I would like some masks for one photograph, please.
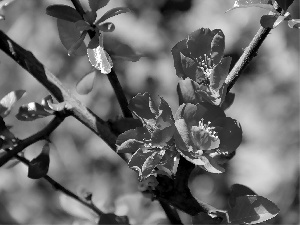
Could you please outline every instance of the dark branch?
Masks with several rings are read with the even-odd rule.
[[[25,139],[21,140],[17,142],[17,146],[15,147],[0,158],[0,167],[2,166],[10,160],[27,147],[31,145],[32,144],[44,139],[50,135],[62,122],[65,119],[63,118],[64,117],[56,116],[45,128],[33,135]]]
[[[99,209],[92,203],[86,201],[82,199],[71,191],[66,188],[47,175],[46,175],[42,178],[44,179],[50,183],[53,187],[54,188],[59,191],[74,199],[94,211],[97,215],[101,216],[104,213]],[[21,156],[17,155],[13,156],[25,165],[29,166],[29,160]],[[12,152],[7,150],[6,149],[7,153]]]
[[[120,106],[124,117],[131,118],[133,118],[131,111],[128,108],[128,102],[126,98],[125,94],[117,76],[117,75],[113,69],[111,71],[107,76],[110,82],[115,93]],[[75,8],[82,17],[83,17],[84,13],[85,13],[83,8],[82,7],[82,6],[78,0],[71,0]],[[91,39],[94,37],[95,33],[96,32],[88,31],[88,33]]]
[[[116,148],[115,143],[116,141],[116,136],[111,130],[108,124],[96,115],[90,110],[86,107],[72,94],[63,86],[61,82],[36,59],[32,53],[24,49],[8,37],[4,32],[0,31],[0,49],[4,51],[8,55],[40,82],[44,87],[48,89],[51,94],[60,102],[65,101],[68,105],[68,109],[72,115],[106,142],[115,152]],[[129,160],[128,156],[123,154],[119,154],[127,163]]]

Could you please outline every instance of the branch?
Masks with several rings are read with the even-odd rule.
[[[125,94],[119,81],[117,75],[113,69],[112,69],[110,73],[108,74],[107,75],[108,79],[110,82],[115,93],[120,106],[124,117],[131,118],[133,118],[131,111],[128,108],[128,102],[126,98]],[[85,13],[79,1],[80,0],[71,0],[75,8],[79,14],[83,17],[84,13]],[[88,33],[91,39],[94,37],[95,33],[96,32],[89,31]]]
[[[46,175],[42,178],[45,179],[47,181],[57,190],[74,199],[82,204],[86,206],[92,210],[98,215],[100,216],[104,213],[99,209],[91,202],[85,201],[78,196],[74,193],[63,186],[47,175]],[[13,156],[25,165],[29,166],[29,160],[28,160],[24,157],[17,155]],[[7,153],[12,152],[6,149]]]
[[[2,166],[10,160],[27,147],[31,145],[32,144],[44,139],[48,136],[61,124],[64,119],[64,117],[58,116],[56,116],[45,128],[31,136],[28,137],[28,138],[21,140],[17,142],[17,146],[15,147],[0,158],[0,167]]]
[[[249,45],[245,50],[241,57],[240,57],[238,61],[230,72],[225,81],[225,82],[228,86],[227,92],[228,91],[229,93],[229,91],[235,83],[245,68],[256,55],[258,50],[265,39],[270,32],[271,30],[270,28],[266,28],[260,27],[260,28],[252,40]]]
[[[182,225],[184,224],[182,223],[180,218],[175,208],[172,208],[169,204],[162,201],[159,201],[160,204],[165,212],[165,213],[171,224],[175,224]]]
[[[115,144],[116,140],[116,136],[111,130],[108,124],[100,118],[94,114],[91,110],[86,107],[72,94],[62,84],[59,80],[38,61],[32,53],[24,49],[8,37],[5,33],[0,30],[0,49],[4,51],[8,55],[40,82],[59,102],[65,101],[68,105],[68,109],[72,115],[101,138],[116,152],[116,148]],[[124,154],[119,154],[121,158],[127,162],[129,161],[129,157]]]

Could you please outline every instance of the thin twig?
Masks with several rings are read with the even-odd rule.
[[[165,212],[167,217],[169,220],[171,224],[176,224],[181,225],[184,223],[182,223],[178,214],[176,210],[177,209],[172,208],[169,204],[164,202],[165,201],[159,201],[160,204]]]
[[[247,47],[238,61],[230,72],[228,76],[225,81],[225,82],[228,86],[227,90],[229,93],[229,91],[235,83],[245,68],[256,55],[258,50],[265,39],[270,32],[271,30],[270,28],[266,28],[260,27],[260,28],[250,43],[248,47]]]
[[[133,118],[131,111],[128,108],[128,102],[122,87],[117,76],[113,68],[109,74],[107,74],[108,79],[110,82],[115,93],[121,109],[124,116],[125,117],[129,118]],[[77,0],[71,0],[75,8],[82,17],[83,17],[84,13],[85,13],[83,8],[82,7],[81,3]],[[91,39],[94,37],[95,33],[96,32],[90,32],[88,33]]]
[[[40,82],[59,102],[66,102],[68,106],[68,111],[77,119],[96,134],[107,143],[109,147],[116,151],[116,136],[111,130],[108,124],[96,115],[89,109],[86,107],[72,94],[62,84],[51,72],[47,70],[41,62],[39,62],[31,52],[24,49],[7,36],[4,32],[0,31],[0,49],[4,51],[8,55]],[[125,154],[118,154],[124,161],[128,162],[130,158]]]
[[[74,199],[94,211],[97,215],[102,216],[100,215],[104,214],[101,210],[97,208],[94,204],[84,200],[71,191],[66,188],[62,185],[60,184],[49,176],[47,175],[46,175],[42,178],[45,179],[47,181],[57,190]],[[26,165],[29,166],[29,160],[19,155],[14,155],[15,158]],[[12,152],[6,149],[7,153]]]
[[[64,117],[58,116],[56,116],[45,128],[40,131],[25,139],[17,141],[17,146],[15,147],[0,158],[0,167],[2,166],[27,147],[31,145],[32,144],[44,139],[48,136],[61,124],[64,119]]]

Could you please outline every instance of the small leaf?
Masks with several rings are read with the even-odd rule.
[[[101,215],[99,220],[97,224],[101,224],[105,225],[110,224],[116,224],[129,225],[129,220],[127,216],[118,216],[112,213],[107,213],[109,214],[103,214]]]
[[[137,128],[126,131],[118,136],[116,143],[118,145],[120,145],[128,140],[133,139],[139,141],[149,140],[151,137],[149,131],[144,127],[137,127]]]
[[[42,118],[49,116],[53,114],[53,112],[46,111],[44,107],[38,103],[34,102],[30,102],[32,103],[29,103],[20,107],[19,110],[19,111],[16,116],[17,119],[23,121],[32,121],[37,119]]]
[[[130,9],[125,7],[119,7],[111,9],[105,13],[101,18],[100,16],[100,19],[95,22],[95,25],[98,25],[106,20],[111,17],[124,13],[130,12]]]
[[[240,224],[255,224],[263,222],[268,220],[274,217],[279,213],[279,209],[278,208],[274,203],[267,199],[261,196],[253,195],[249,195],[245,196],[237,197],[236,201],[236,205],[232,208],[228,210],[229,223]]]
[[[32,179],[38,179],[44,177],[48,172],[50,161],[49,153],[50,151],[50,146],[48,141],[43,147],[42,152],[35,158],[29,162],[28,171],[28,177]]]
[[[258,195],[255,192],[248,187],[244,185],[240,184],[235,184],[231,186],[231,190],[229,200],[228,198],[229,207],[232,208],[236,205],[236,201],[237,197],[240,197],[248,195]]]
[[[97,16],[96,12],[91,11],[87,11],[83,16],[84,19],[87,23],[92,24],[93,24],[97,17]]]
[[[114,59],[127,60],[134,62],[138,61],[141,57],[141,55],[140,55],[135,52],[133,48],[128,45],[117,39],[114,39],[110,37],[109,38],[105,38],[106,36],[104,38],[104,43],[105,49],[109,52],[110,56]]]
[[[142,122],[138,119],[132,118],[119,118],[115,120],[109,120],[108,123],[109,123],[111,128],[113,132],[117,134],[121,134],[128,130],[138,128],[136,127],[141,127],[143,126]]]
[[[75,54],[79,47],[80,47],[85,44],[83,42],[87,33],[87,31],[83,31],[80,37],[70,48],[69,50],[68,48],[68,55],[70,56],[75,55]]]
[[[96,75],[96,71],[94,69],[93,71],[86,74],[78,81],[76,85],[76,89],[77,93],[82,94],[80,95],[85,95],[91,92],[92,91],[95,80]]]
[[[0,100],[0,114],[2,117],[6,117],[10,112],[15,103],[21,98],[23,97],[26,91],[22,90],[17,90],[9,93]]]
[[[269,11],[273,11],[275,10],[272,4],[272,1],[270,0],[236,0],[234,4],[233,8],[230,9],[225,12],[228,12],[234,9],[239,8],[256,7],[262,8],[267,10]]]
[[[151,137],[152,143],[153,145],[157,146],[161,146],[166,145],[166,142],[170,141],[170,140],[173,136],[175,130],[175,126],[172,125],[163,129],[155,129],[153,133],[152,134],[152,139]]]
[[[113,63],[110,57],[106,51],[105,52],[104,48],[99,45],[97,48],[92,49],[88,48],[87,51],[88,57],[91,64],[98,70],[103,74],[108,74],[110,73],[113,66]]]
[[[300,29],[300,19],[292,19],[288,21],[288,25],[291,29],[292,28]]]
[[[78,12],[73,8],[69,6],[65,5],[51,5],[46,8],[46,14],[53,17],[67,21],[72,22],[77,22],[78,20],[82,20],[82,18]]]
[[[92,28],[87,22],[83,20],[80,20],[75,23],[76,28],[80,31],[83,31],[92,29]]]
[[[115,29],[115,25],[113,23],[109,22],[105,23],[103,23],[99,25],[96,25],[100,31],[105,32],[113,32]]]
[[[95,12],[99,9],[102,8],[107,5],[110,0],[89,0],[88,2],[91,10],[94,12]]]
[[[69,22],[64,20],[58,19],[57,22],[59,37],[64,47],[68,50],[72,47],[72,45],[78,41],[81,36],[80,32],[76,27],[75,23]],[[82,43],[78,49],[74,52],[74,55],[81,56],[86,55],[86,48],[83,42]]]
[[[185,78],[189,78],[195,81],[196,81],[196,73],[198,69],[198,63],[192,59],[183,55],[184,54],[180,53],[181,58],[181,62]],[[202,73],[203,78],[205,78],[204,73]]]

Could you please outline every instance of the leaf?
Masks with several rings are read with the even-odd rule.
[[[96,71],[94,69],[93,71],[86,74],[78,81],[76,85],[76,90],[78,94],[84,95],[90,93],[92,91],[95,80],[96,75]]]
[[[139,117],[146,119],[155,119],[156,114],[158,113],[158,109],[155,107],[154,103],[149,94],[147,92],[143,94],[138,93],[135,97],[131,99],[128,105],[128,107],[131,111],[136,113]]]
[[[269,11],[273,11],[275,10],[272,4],[272,1],[270,0],[236,0],[234,4],[233,8],[230,9],[225,12],[228,12],[234,9],[239,8],[256,7],[262,8],[267,10]]]
[[[231,190],[229,200],[228,198],[229,207],[232,208],[236,205],[236,199],[239,197],[249,195],[258,195],[255,192],[248,187],[244,185],[240,184],[235,184],[231,186]]]
[[[128,60],[134,62],[138,61],[141,57],[141,55],[137,54],[133,48],[128,45],[117,39],[107,38],[105,39],[104,37],[105,41],[104,42],[105,48],[110,54],[113,59]]]
[[[104,48],[99,45],[97,48],[92,49],[88,48],[87,51],[88,57],[91,64],[98,70],[103,74],[108,74],[110,73],[113,66],[113,63],[110,57],[106,51],[105,52]]]
[[[76,28],[80,31],[83,31],[92,29],[92,28],[87,22],[83,20],[80,20],[75,23]]]
[[[151,141],[152,139],[152,144],[155,146],[162,146],[166,145],[166,142],[170,141],[173,136],[175,130],[175,126],[173,125],[170,126],[163,129],[155,129],[152,134]]]
[[[94,12],[95,12],[99,9],[102,8],[107,5],[110,0],[89,0],[88,2],[91,10]]]
[[[82,18],[78,12],[73,8],[69,6],[65,5],[51,5],[46,8],[46,14],[53,17],[64,20],[70,22],[76,22],[80,20],[82,20]]]
[[[138,141],[142,141],[149,140],[151,137],[149,131],[144,127],[137,127],[137,128],[126,131],[118,136],[116,143],[116,144],[120,146],[123,143],[131,139],[137,140]]]
[[[84,15],[83,13],[83,17],[85,21],[89,24],[93,24],[97,17],[97,16],[96,12],[90,11],[86,11]]]
[[[288,21],[288,25],[291,29],[292,28],[300,29],[300,19],[292,19]]]
[[[71,56],[75,55],[75,53],[78,49],[79,48],[83,45],[84,45],[84,42],[83,42],[86,36],[87,32],[88,31],[83,31],[81,34],[80,38],[69,48],[71,49],[68,49],[68,55]]]
[[[98,25],[106,20],[111,17],[124,13],[130,12],[130,9],[125,7],[117,7],[109,10],[95,22],[95,25]]]
[[[75,23],[69,22],[64,20],[58,19],[57,22],[58,31],[59,37],[64,47],[68,50],[78,41],[81,36],[80,32],[76,27]],[[74,53],[74,55],[81,56],[86,55],[86,48],[83,42],[82,43],[77,49]]]
[[[165,151],[160,151],[159,149],[147,150],[140,149],[134,153],[128,164],[130,168],[138,172],[140,181],[145,179],[152,174],[154,169],[159,163]]]
[[[21,90],[17,90],[9,93],[0,100],[0,115],[1,117],[5,117],[9,115],[11,111],[12,108],[19,99],[23,97],[26,92],[27,91]]]
[[[48,141],[43,147],[42,152],[35,158],[29,162],[28,171],[28,177],[32,179],[38,179],[44,177],[48,172],[50,161],[49,153],[50,151],[50,146]]]
[[[249,195],[245,196],[237,197],[236,201],[236,205],[232,208],[228,210],[229,223],[240,224],[248,223],[249,224],[255,224],[263,222],[270,219],[274,217],[279,213],[279,209],[278,208],[274,203],[267,199],[261,196],[253,195]]]
[[[280,23],[284,21],[285,17],[286,16],[270,15],[263,15],[260,20],[260,23],[262,27],[267,28],[273,29],[273,28],[277,27]]]
[[[97,24],[98,29],[103,32],[113,32],[115,29],[115,25],[113,23],[109,22],[105,23],[102,24],[98,25]]]
[[[117,152],[120,153],[135,153],[136,151],[144,146],[144,143],[141,141],[139,141],[134,139],[130,139],[124,142],[119,146],[117,148]]]
[[[103,214],[101,215],[99,220],[97,224],[101,224],[105,225],[110,224],[120,224],[129,225],[129,220],[127,216],[118,216],[112,213],[107,213],[109,214]]]
[[[29,103],[20,107],[19,110],[19,111],[16,116],[17,119],[23,121],[32,121],[37,119],[42,118],[49,116],[53,114],[53,112],[50,112],[46,111],[44,107],[38,103],[34,102],[30,102],[32,103]]]

